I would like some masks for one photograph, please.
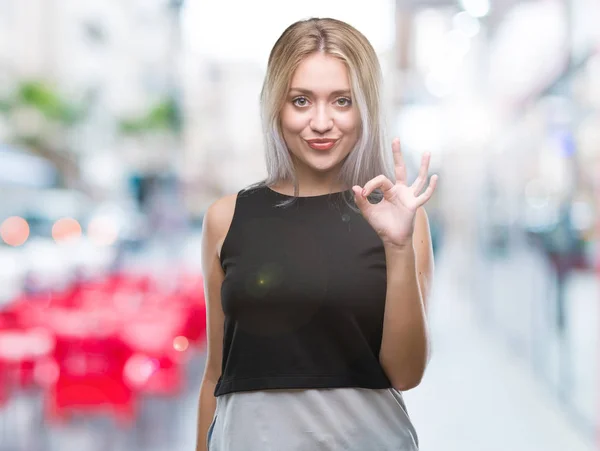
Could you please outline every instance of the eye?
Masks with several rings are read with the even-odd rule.
[[[352,103],[351,99],[346,97],[342,97],[336,100],[336,101],[338,104],[338,106],[345,107],[350,106]]]
[[[306,99],[306,97],[301,96],[293,99],[292,102],[295,106],[301,107],[305,107],[308,103],[308,99]]]

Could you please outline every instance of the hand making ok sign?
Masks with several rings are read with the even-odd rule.
[[[401,152],[399,139],[394,139],[392,146],[394,160],[396,183],[394,183],[385,176],[380,175],[372,179],[365,184],[364,188],[357,185],[353,186],[353,190],[356,203],[365,218],[386,245],[402,246],[411,243],[417,209],[425,204],[433,195],[438,177],[434,174],[430,179],[427,188],[423,191],[427,183],[430,158],[429,152],[423,155],[420,169],[417,177],[413,184],[409,186],[406,180],[406,169]],[[383,198],[378,204],[371,204],[367,198],[377,187],[383,191]]]

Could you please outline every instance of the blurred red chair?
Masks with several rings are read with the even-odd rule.
[[[0,364],[4,370],[5,379],[4,383],[18,389],[28,388],[33,386],[35,382],[35,376],[36,364],[51,355],[54,350],[55,344],[54,336],[47,330],[42,328],[16,328],[0,328]]]
[[[127,382],[133,390],[141,395],[154,395],[171,397],[181,394],[184,387],[184,366],[175,359],[168,356],[155,357],[144,354],[136,354],[129,359],[126,365],[124,375]]]
[[[206,307],[204,303],[190,303],[186,309],[186,320],[182,331],[182,335],[189,339],[191,344],[198,347],[205,344],[206,336]]]
[[[199,275],[195,274],[183,273],[179,281],[180,285],[178,295],[182,304],[187,310],[187,318],[182,335],[186,336],[194,346],[200,346],[204,344],[206,339],[206,311],[205,298],[203,284],[203,278]]]
[[[147,306],[137,317],[132,319],[121,332],[121,338],[135,352],[128,362],[125,369],[125,377],[129,384],[138,392],[143,394],[162,395],[172,396],[181,393],[184,386],[185,375],[186,353],[188,346],[188,339],[181,335],[185,318],[184,312],[179,309],[168,309],[152,308]]]
[[[132,288],[140,292],[150,292],[155,284],[155,282],[150,274],[140,274],[124,271],[113,273],[107,276],[105,283],[114,289],[119,288]]]
[[[116,325],[109,318],[96,315],[92,312],[80,311],[54,312],[55,331],[58,335],[54,357],[58,370],[56,380],[48,389],[46,399],[46,414],[51,421],[63,421],[73,412],[92,414],[106,411],[122,424],[131,425],[135,416],[135,397],[133,391],[124,379],[123,374],[126,363],[131,354],[130,348],[115,335]]]
[[[9,391],[6,370],[1,362],[0,365],[0,410],[8,403],[9,397],[10,392]]]

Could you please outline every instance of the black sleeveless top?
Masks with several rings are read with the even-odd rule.
[[[222,247],[220,259],[225,275],[221,290],[222,306],[225,315],[223,349],[222,374],[216,386],[215,396],[233,392],[254,390],[356,387],[379,389],[392,387],[378,359],[381,344],[386,291],[386,263],[382,241],[360,213],[352,210],[344,200],[344,195],[352,197],[352,191],[299,198],[291,206],[279,207],[275,204],[290,198],[263,186],[239,192],[231,225]]]

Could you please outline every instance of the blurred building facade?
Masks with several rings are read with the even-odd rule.
[[[2,77],[4,98],[10,100],[24,83],[42,84],[56,96],[78,107],[81,118],[77,125],[61,132],[66,138],[55,143],[55,151],[65,153],[77,162],[87,182],[106,190],[124,187],[126,171],[155,171],[175,164],[179,150],[177,140],[165,139],[171,130],[137,130],[137,134],[123,133],[122,123],[148,114],[157,104],[175,96],[180,85],[180,50],[179,15],[181,4],[176,0],[165,0],[121,2],[117,1],[28,0],[21,2],[1,2],[2,18],[0,56],[0,73]],[[18,106],[5,118],[4,139],[10,139],[8,131],[26,134],[47,132],[41,129],[53,126],[43,114],[27,105]],[[152,136],[158,144],[143,138],[144,134]]]
[[[583,0],[571,1],[486,2],[482,1],[447,2],[441,1],[416,2],[397,0],[397,116],[406,148],[417,156],[431,150],[441,175],[437,209],[444,225],[444,239],[462,245],[455,280],[465,285],[483,323],[502,337],[514,352],[522,356],[541,383],[546,385],[576,424],[592,436],[597,425],[599,314],[597,304],[600,286],[594,272],[598,259],[598,187],[600,176],[599,94],[600,34],[590,18],[600,16],[600,4]]]

